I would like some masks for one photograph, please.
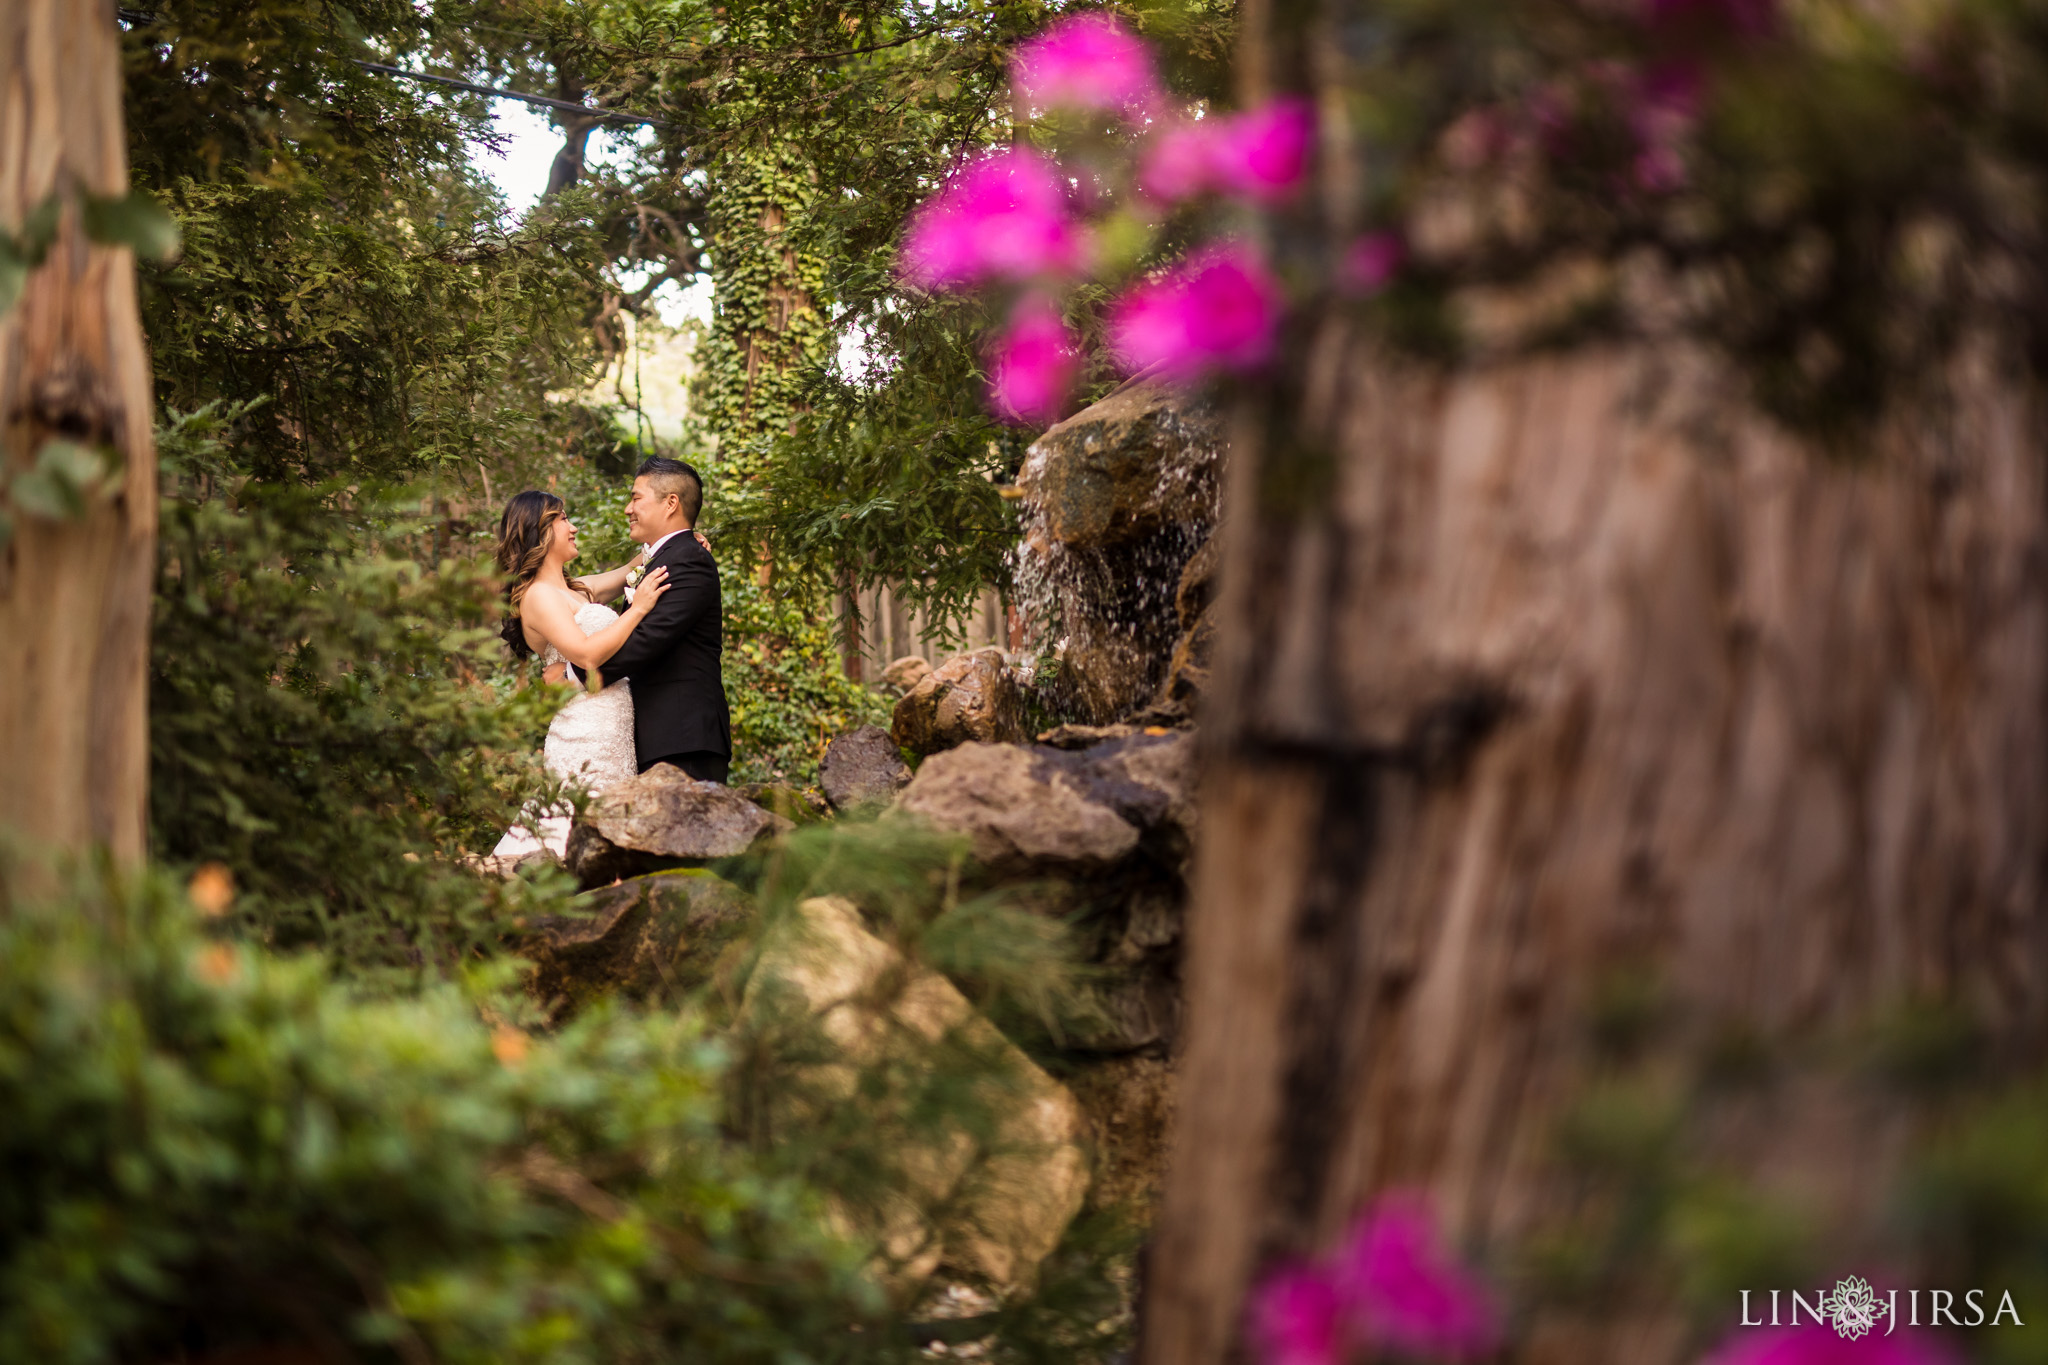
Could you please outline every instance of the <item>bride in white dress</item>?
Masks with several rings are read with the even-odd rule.
[[[639,583],[623,616],[601,603],[617,596],[626,583],[632,564],[582,579],[569,579],[565,567],[578,556],[576,533],[558,496],[530,490],[513,497],[501,518],[498,563],[510,578],[505,639],[518,659],[542,653],[545,679],[579,685],[617,651],[666,590],[667,569],[655,568]],[[556,713],[542,751],[550,775],[594,793],[637,772],[630,685],[622,681],[597,692],[583,691]],[[565,850],[572,817],[556,810],[510,828],[493,851],[494,859],[517,859],[544,849],[560,857]]]

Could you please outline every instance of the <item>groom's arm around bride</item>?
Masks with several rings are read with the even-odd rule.
[[[605,683],[629,678],[633,691],[635,741],[639,771],[665,761],[702,780],[725,781],[731,756],[729,713],[721,679],[722,612],[717,563],[691,532],[702,506],[703,481],[695,469],[680,461],[655,456],[639,466],[627,511],[632,538],[652,549],[646,568],[667,567],[669,590],[600,670]]]

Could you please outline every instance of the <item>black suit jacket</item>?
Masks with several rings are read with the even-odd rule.
[[[623,679],[630,681],[634,701],[636,747],[641,764],[668,755],[708,751],[731,757],[729,712],[721,677],[722,619],[720,585],[715,561],[687,530],[669,539],[647,568],[667,567],[669,589],[616,653],[596,670],[607,684]]]

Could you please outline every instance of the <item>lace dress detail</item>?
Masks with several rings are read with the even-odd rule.
[[[558,711],[547,733],[542,756],[551,775],[562,781],[575,783],[594,793],[637,772],[633,706],[629,685],[621,680],[596,693],[583,692]],[[567,812],[554,812],[535,819],[536,830],[514,825],[493,850],[493,856],[517,858],[546,849],[559,857],[564,855],[571,819]],[[573,621],[587,637],[616,622],[617,614],[601,604],[589,603],[577,610]],[[567,662],[551,643],[542,656],[545,665]]]

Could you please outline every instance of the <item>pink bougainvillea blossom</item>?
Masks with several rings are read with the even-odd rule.
[[[1339,268],[1339,282],[1346,292],[1358,295],[1370,295],[1386,287],[1407,260],[1407,243],[1401,234],[1389,229],[1361,235],[1347,249]]]
[[[992,277],[1025,278],[1038,275],[1073,273],[1085,263],[1085,239],[1066,202],[1066,187],[1052,162],[1027,148],[1011,148],[962,167],[913,217],[901,253],[902,272],[912,284],[934,289],[966,287]]]
[[[1314,1266],[1297,1265],[1282,1268],[1263,1281],[1254,1292],[1250,1306],[1251,1332],[1263,1365],[1341,1365],[1343,1345],[1342,1334],[1343,1306],[1336,1284],[1327,1272]]]
[[[1214,153],[1223,188],[1258,202],[1271,203],[1285,199],[1299,187],[1306,175],[1316,125],[1312,107],[1304,100],[1283,100],[1233,117],[1225,122]]]
[[[1145,194],[1167,203],[1178,203],[1217,187],[1214,146],[1215,130],[1209,122],[1172,124],[1153,133],[1146,143],[1138,168],[1138,186]]]
[[[1418,1195],[1397,1193],[1384,1196],[1364,1213],[1338,1258],[1338,1287],[1363,1339],[1378,1347],[1413,1355],[1459,1358],[1485,1353],[1497,1340],[1495,1314],[1485,1288],[1450,1257],[1441,1244],[1428,1204]]]
[[[1012,73],[1019,103],[1034,114],[1058,107],[1138,113],[1150,110],[1159,95],[1159,85],[1148,46],[1111,14],[1091,13],[1064,18],[1018,49],[1012,61]]]
[[[1884,1335],[1874,1331],[1857,1339],[1842,1336],[1830,1325],[1810,1323],[1802,1327],[1786,1329],[1738,1330],[1709,1360],[1706,1365],[1953,1365],[1954,1357],[1932,1337],[1908,1329]]]
[[[1050,301],[1034,298],[1021,305],[991,349],[988,399],[991,409],[1006,422],[1029,424],[1045,424],[1057,418],[1073,385],[1079,364],[1075,339]]]
[[[1305,180],[1315,127],[1313,109],[1303,100],[1282,100],[1241,114],[1217,116],[1160,130],[1149,141],[1138,171],[1138,185],[1148,196],[1173,204],[1206,192],[1217,191],[1268,204],[1285,201]]]
[[[1684,153],[1701,116],[1704,99],[1704,83],[1698,68],[1690,63],[1671,63],[1650,70],[1633,81],[1627,95],[1629,122],[1638,147],[1632,171],[1637,188],[1653,193],[1668,193],[1682,188],[1690,181]]]
[[[1238,243],[1224,243],[1199,250],[1162,277],[1134,286],[1113,306],[1109,320],[1110,347],[1131,372],[1156,368],[1169,379],[1189,381],[1218,369],[1242,372],[1256,368],[1271,355],[1281,314],[1279,284],[1250,250]]]

